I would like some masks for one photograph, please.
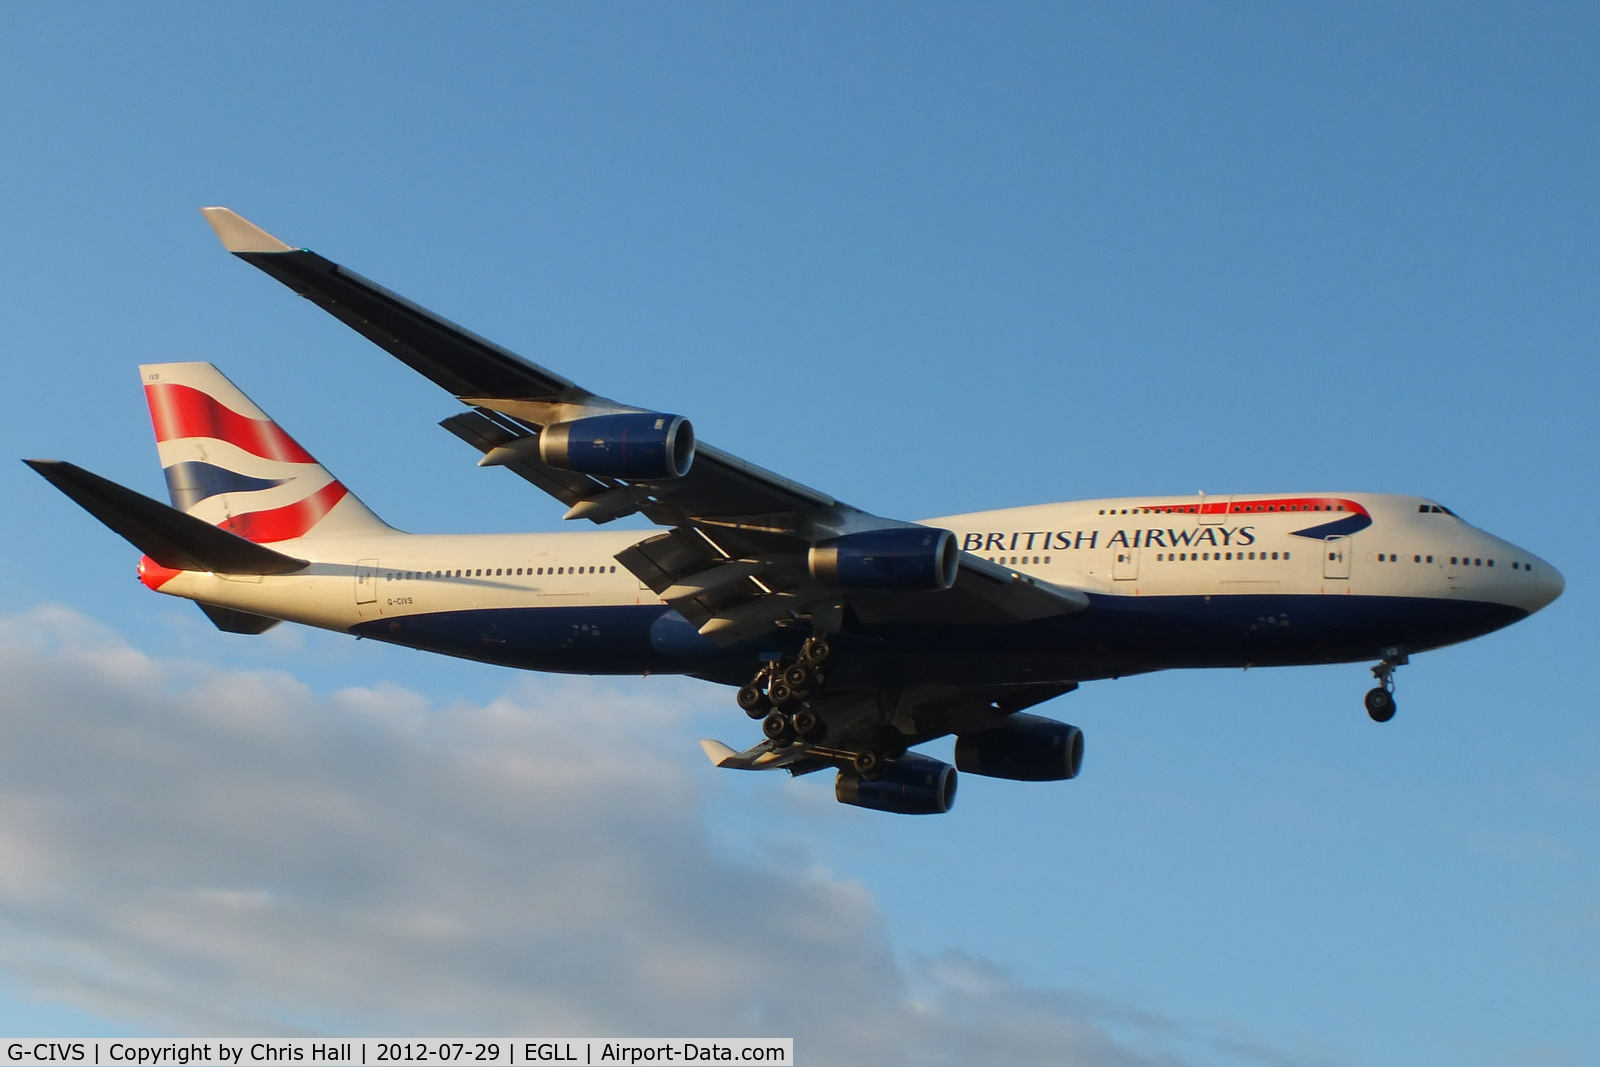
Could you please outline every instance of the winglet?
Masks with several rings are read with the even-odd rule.
[[[714,765],[721,767],[738,755],[735,750],[719,741],[711,739],[701,739],[699,743],[705,753]]]
[[[202,213],[228,251],[234,253],[270,253],[294,251],[291,247],[227,208],[218,206],[201,208]]]

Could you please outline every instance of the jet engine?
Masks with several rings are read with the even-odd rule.
[[[955,764],[961,771],[991,777],[1027,781],[1050,781],[1071,779],[1079,773],[1084,751],[1083,733],[1078,727],[1042,717],[1017,713],[1007,718],[1003,725],[974,733],[959,735],[955,747]]]
[[[841,770],[836,780],[835,794],[838,802],[899,814],[941,814],[949,811],[953,805],[958,779],[957,769],[941,761],[917,754],[911,753],[885,763],[881,772],[873,779],[864,778],[853,770]]]
[[[679,479],[688,473],[694,459],[695,440],[691,422],[682,416],[661,413],[636,412],[592,416],[545,427],[539,437],[540,460],[550,467],[586,474],[634,480]]]
[[[956,581],[960,552],[954,535],[950,530],[922,527],[900,527],[849,534],[816,544],[810,550],[808,561],[812,577],[820,583],[845,588],[900,590],[941,590],[949,588]]]

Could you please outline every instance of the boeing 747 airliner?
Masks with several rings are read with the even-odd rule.
[[[731,686],[765,738],[740,752],[709,739],[701,745],[717,766],[802,773],[834,768],[839,801],[907,815],[948,811],[958,772],[1033,781],[1073,779],[1083,759],[1081,730],[1026,711],[1092,680],[1159,670],[1376,661],[1365,708],[1380,723],[1394,715],[1393,673],[1411,654],[1481,636],[1539,611],[1564,589],[1556,568],[1426,498],[1346,492],[1136,497],[1031,506],[912,522],[876,516],[697,441],[688,418],[607,400],[423,309],[308,250],[292,248],[223,207],[204,213],[228,250],[304,296],[457,397],[467,408],[441,424],[481,453],[480,465],[505,467],[595,525],[639,513],[666,531],[423,536],[391,529],[209,362],[141,367],[171,507],[61,461],[27,462],[141,552],[140,579],[152,590],[193,600],[224,631],[257,634],[284,620],[480,661],[534,670],[598,674],[682,673]],[[910,750],[951,733],[956,736],[954,767]]]

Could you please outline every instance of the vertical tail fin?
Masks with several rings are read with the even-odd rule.
[[[146,364],[140,368],[172,506],[256,543],[268,543],[301,538],[381,532],[390,529],[209,362]]]

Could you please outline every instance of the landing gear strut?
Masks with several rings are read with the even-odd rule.
[[[1408,662],[1408,657],[1403,648],[1396,646],[1383,649],[1383,659],[1371,669],[1378,685],[1366,693],[1364,703],[1369,716],[1376,722],[1383,723],[1393,718],[1396,710],[1396,703],[1393,695],[1395,686],[1393,676],[1394,671]]]
[[[832,649],[826,634],[819,630],[806,640],[798,657],[792,660],[777,660],[763,665],[750,682],[738,691],[737,702],[750,718],[762,720],[763,735],[778,745],[787,745],[797,738],[810,743],[820,742],[826,735],[826,724],[806,703],[816,695],[826,680],[825,668],[832,656]]]

